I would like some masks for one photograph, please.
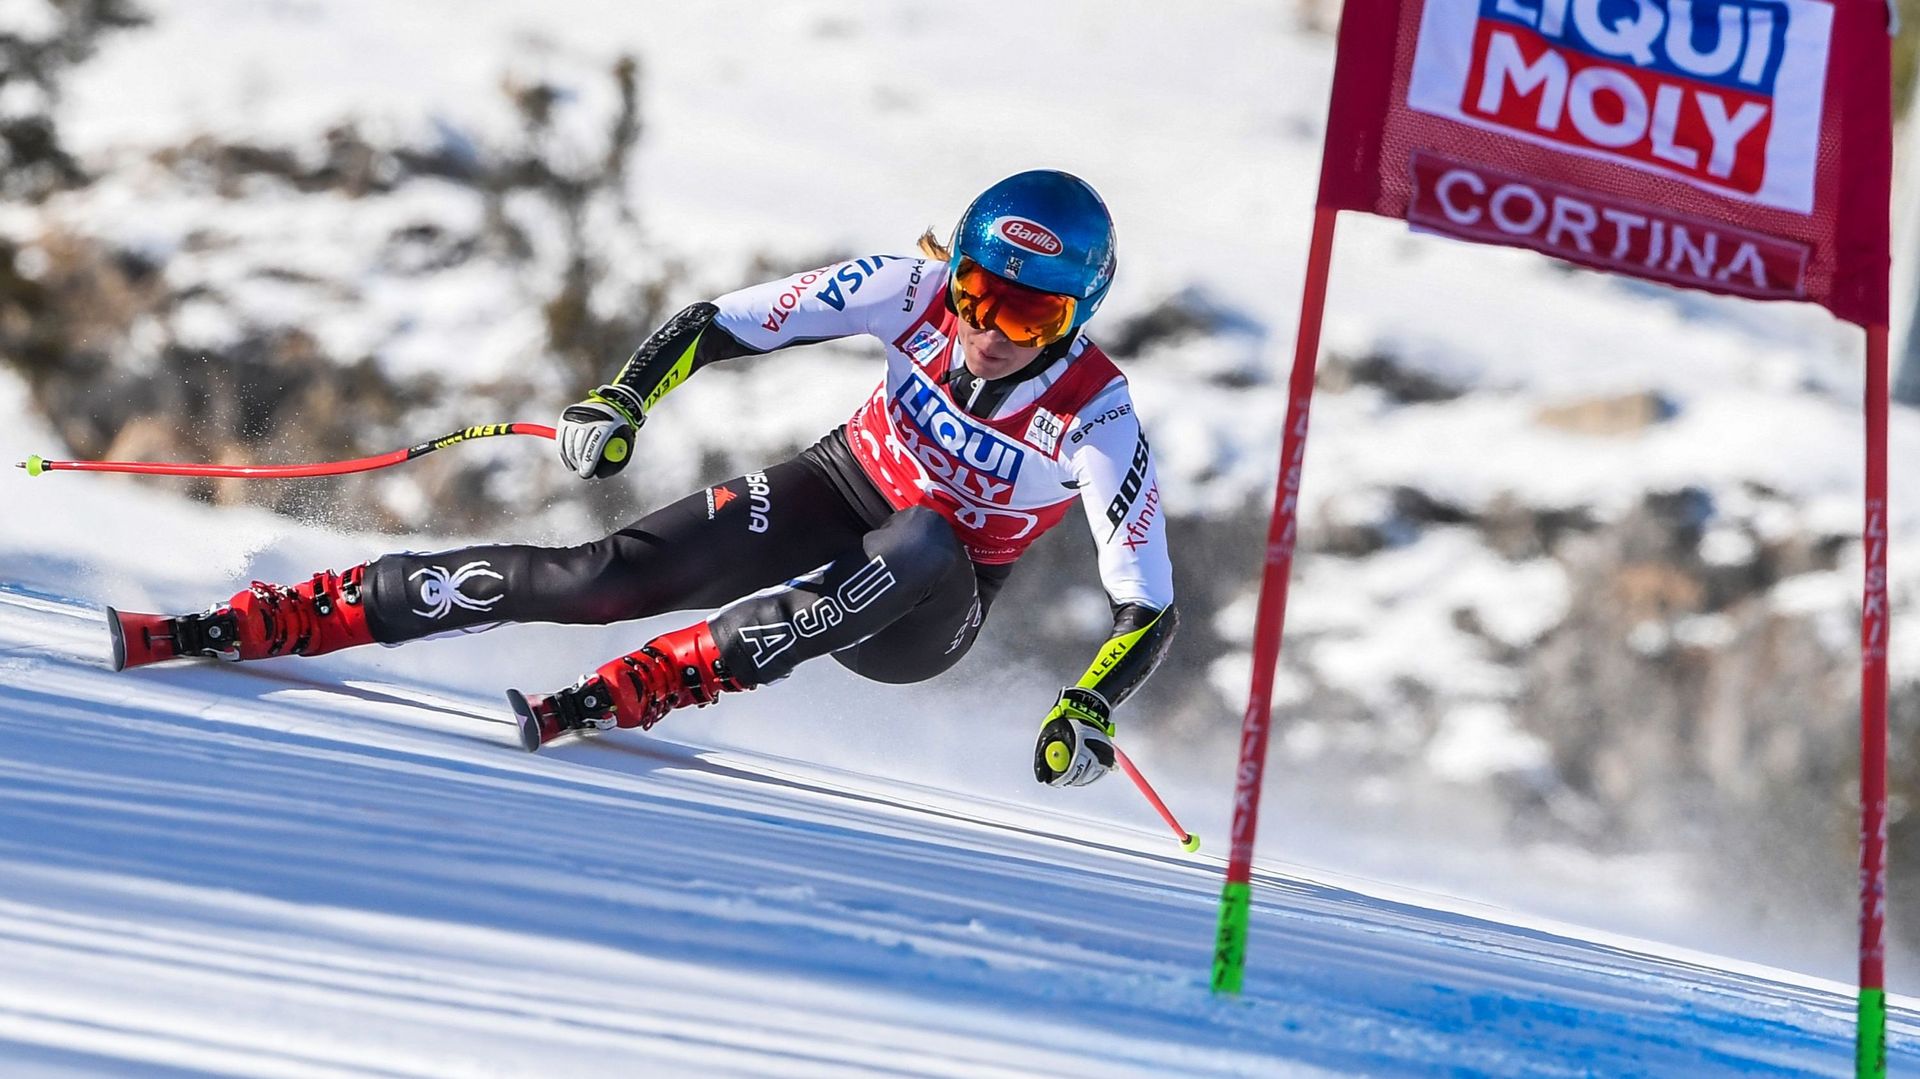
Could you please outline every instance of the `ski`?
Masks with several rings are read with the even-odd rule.
[[[227,610],[174,617],[126,611],[106,607],[106,619],[111,641],[111,668],[116,672],[176,659],[215,658],[236,658],[234,617]],[[536,753],[541,746],[569,733],[599,729],[593,718],[592,698],[576,702],[569,689],[550,694],[526,694],[510,688],[507,695],[522,749]]]
[[[118,671],[179,658],[238,658],[236,629],[232,615],[226,612],[189,615],[174,617],[134,612],[122,612],[110,606],[105,610],[112,646],[112,670]]]
[[[522,745],[530,753],[566,734],[603,729],[611,702],[600,692],[598,679],[588,679],[579,684],[548,694],[525,694],[516,689],[507,689],[507,698],[515,714]]]
[[[548,738],[543,732],[541,721],[533,706],[521,691],[509,688],[505,693],[515,715],[521,746],[529,752],[536,752]]]

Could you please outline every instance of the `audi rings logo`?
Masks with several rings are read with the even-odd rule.
[[[1018,217],[1003,217],[995,220],[994,227],[998,235],[1007,242],[1015,246],[1034,253],[1051,256],[1060,254],[1065,246],[1058,236],[1044,226],[1030,220]]]
[[[467,583],[479,578],[489,578],[504,582],[504,577],[491,569],[487,561],[474,561],[466,564],[451,572],[443,567],[433,566],[424,567],[409,575],[408,581],[419,581],[419,599],[425,608],[414,608],[412,612],[421,617],[438,620],[444,617],[456,607],[473,611],[487,611],[504,598],[504,594],[478,599],[461,591]]]

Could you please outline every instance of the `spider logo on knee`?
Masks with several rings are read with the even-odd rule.
[[[409,581],[422,578],[419,588],[420,599],[426,609],[414,608],[413,613],[424,618],[441,619],[455,607],[475,611],[487,611],[504,598],[504,594],[483,598],[470,597],[462,592],[463,585],[477,578],[488,578],[504,581],[504,577],[491,569],[487,561],[474,561],[466,564],[451,572],[443,567],[431,566],[422,568],[409,575]]]

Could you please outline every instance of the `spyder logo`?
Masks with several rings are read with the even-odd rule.
[[[456,608],[486,612],[504,598],[504,594],[483,598],[470,597],[461,591],[467,582],[480,578],[490,578],[504,582],[504,577],[491,569],[487,561],[475,561],[462,566],[451,573],[443,567],[434,566],[424,567],[409,575],[409,582],[420,578],[419,597],[426,609],[414,608],[412,612],[421,617],[439,620]]]

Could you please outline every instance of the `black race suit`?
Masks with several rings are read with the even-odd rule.
[[[975,567],[943,517],[923,507],[894,512],[862,476],[838,430],[795,458],[688,495],[597,541],[563,549],[516,545],[479,546],[445,553],[390,555],[369,566],[366,588],[368,623],[376,639],[388,643],[503,622],[602,624],[685,610],[725,609],[710,619],[730,671],[752,685],[773,681],[801,661],[831,652],[843,665],[870,679],[894,684],[921,681],[948,670],[969,648],[1009,566]],[[865,500],[842,493],[866,485]]]

